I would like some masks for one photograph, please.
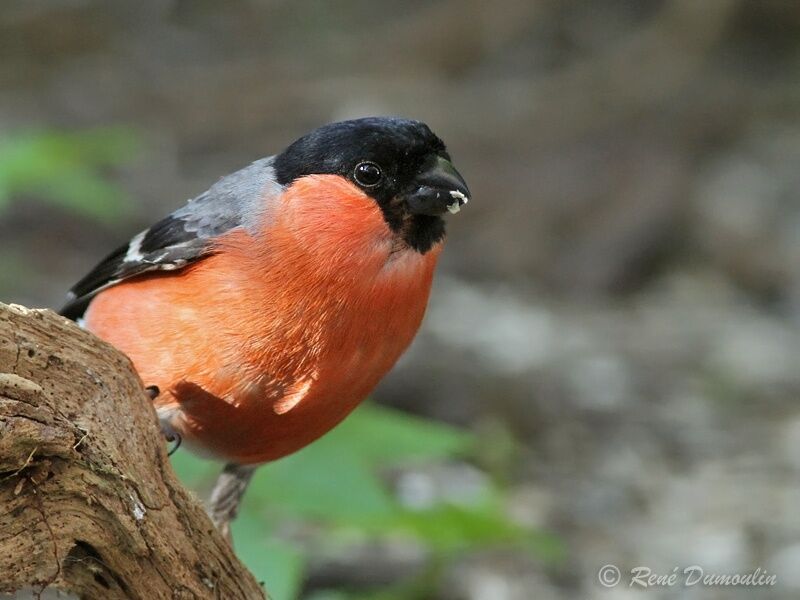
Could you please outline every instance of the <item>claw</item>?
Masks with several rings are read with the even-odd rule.
[[[182,442],[182,436],[169,425],[162,422],[161,426],[161,430],[167,443],[176,443],[168,452],[168,456],[172,456],[179,448]]]
[[[166,437],[166,442],[175,442],[175,444],[168,452],[168,456],[172,456],[180,447],[182,442],[182,438],[180,434],[174,431],[171,437]]]
[[[165,439],[169,443],[176,443],[168,452],[168,456],[172,456],[179,448],[182,442],[182,437],[178,431],[174,428],[168,419],[161,414],[159,419],[161,431]]]

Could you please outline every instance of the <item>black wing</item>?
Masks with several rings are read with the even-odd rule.
[[[152,271],[176,271],[213,253],[215,238],[237,227],[248,228],[258,222],[270,195],[276,196],[281,188],[275,181],[271,157],[257,161],[244,169],[222,179],[207,191],[150,228],[136,235],[130,242],[111,253],[71,289],[60,314],[72,319],[79,318],[97,293],[127,279]]]

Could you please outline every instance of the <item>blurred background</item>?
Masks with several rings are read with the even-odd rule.
[[[236,549],[277,600],[632,598],[645,592],[622,585],[606,590],[596,579],[601,565],[646,566],[659,574],[696,564],[713,573],[748,573],[759,567],[777,575],[777,585],[767,589],[678,587],[647,590],[652,598],[798,598],[800,591],[800,3],[789,0],[606,0],[601,2],[478,0],[316,2],[176,0],[4,0],[0,17],[0,300],[58,308],[67,289],[106,253],[225,174],[280,149],[308,130],[335,119],[391,113],[424,120],[445,140],[475,199],[449,225],[449,238],[423,329],[411,349],[367,405],[331,435],[299,454],[261,469],[235,533]],[[187,483],[204,494],[219,467],[178,452],[175,464]]]

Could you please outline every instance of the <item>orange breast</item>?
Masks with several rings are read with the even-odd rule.
[[[143,277],[116,285],[97,296],[86,313],[87,327],[129,355],[145,383],[163,390],[155,405],[189,443],[225,459],[241,463],[265,462],[298,450],[335,426],[370,392],[410,343],[423,318],[440,245],[424,255],[399,247],[374,201],[337,176],[312,176],[297,181],[265,215],[261,233],[251,236],[240,230],[219,240],[218,252],[181,271]]]

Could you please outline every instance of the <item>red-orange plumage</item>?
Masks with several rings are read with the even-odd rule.
[[[98,294],[86,313],[87,327],[128,354],[145,383],[158,385],[162,392],[155,404],[185,440],[224,459],[242,464],[264,462],[296,451],[334,427],[370,392],[410,343],[422,320],[441,243],[424,254],[405,248],[388,227],[376,202],[342,178],[332,175],[315,175],[298,179],[264,212],[260,232],[251,235],[239,228],[217,239],[214,254],[177,272],[147,275],[122,282]]]

